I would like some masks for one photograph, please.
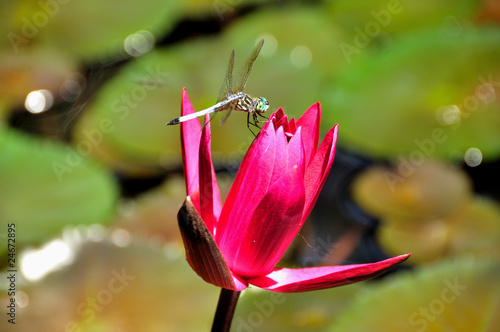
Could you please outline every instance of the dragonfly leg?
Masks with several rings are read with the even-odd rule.
[[[268,118],[256,112],[252,112],[247,112],[247,126],[250,131],[256,136],[255,134],[250,127],[250,125],[251,125],[259,129],[259,130],[263,128],[260,125],[259,127],[259,123],[265,123],[268,119]],[[264,121],[259,119],[258,116],[260,116],[266,119]],[[252,114],[252,122],[250,119],[250,113]]]
[[[265,116],[261,113],[256,113],[258,112],[254,113],[257,115],[255,116],[259,116],[265,119],[264,121],[257,121],[260,122],[266,122],[269,118]]]
[[[250,125],[252,125],[260,129],[256,124],[251,122],[250,119],[250,114],[248,111],[247,116],[247,127],[251,132],[254,136],[255,137],[257,136],[252,130],[250,127]]]
[[[262,128],[259,125],[260,122],[256,116],[255,113],[252,113],[252,118],[253,122],[252,124],[256,127],[260,129]]]
[[[257,124],[267,122],[268,118],[259,113],[255,112],[253,114],[252,112],[253,121],[253,125],[258,128],[261,129],[261,127]],[[266,120],[261,120],[257,117],[260,116],[264,118]]]
[[[258,124],[259,123],[264,123],[266,122],[268,118],[265,117],[266,120],[262,121],[258,118],[259,113],[255,112],[253,113],[252,113],[254,124],[256,127],[261,128]]]

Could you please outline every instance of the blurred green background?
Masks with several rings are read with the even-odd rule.
[[[338,122],[340,128],[337,156],[330,176],[309,220],[280,264],[298,266],[363,263],[409,252],[414,254],[405,265],[382,279],[319,292],[280,295],[251,288],[243,293],[233,321],[233,331],[498,331],[500,312],[500,176],[500,6],[496,0],[282,1],[211,0],[159,1],[8,0],[0,2],[0,149],[0,282],[1,331],[202,331],[210,328],[219,290],[201,280],[187,265],[175,218],[185,194],[178,127],[165,127],[165,123],[179,115],[183,86],[197,111],[215,104],[231,50],[236,50],[236,70],[261,38],[266,42],[255,64],[245,92],[269,99],[271,112],[281,106],[290,117],[298,117],[314,102],[322,102],[322,134]],[[245,114],[234,114],[222,128],[212,123],[213,156],[223,197],[227,193],[238,166],[253,137],[245,127]],[[16,325],[8,322],[8,225],[14,223],[16,232],[17,304]]]

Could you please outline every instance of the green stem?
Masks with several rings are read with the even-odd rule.
[[[212,327],[212,332],[229,332],[235,310],[241,291],[235,291],[227,289],[221,288],[221,291]]]

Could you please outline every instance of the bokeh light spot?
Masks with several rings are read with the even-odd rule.
[[[27,280],[34,281],[40,280],[46,275],[54,270],[56,270],[72,262],[74,254],[69,246],[63,240],[57,239],[59,240],[54,240],[47,244],[39,250],[27,250],[21,258],[20,268],[22,273]]]
[[[87,230],[88,236],[88,237],[91,241],[100,242],[104,240],[106,236],[107,231],[105,227],[99,224],[94,224],[89,226]]]
[[[26,307],[29,303],[29,297],[25,292],[17,290],[15,295],[15,299],[19,307],[22,308]]]
[[[464,159],[466,164],[471,167],[475,167],[481,164],[482,160],[482,153],[479,149],[475,148],[469,148],[465,153]]]
[[[119,228],[114,230],[111,233],[111,241],[117,246],[121,247],[125,247],[129,245],[131,241],[131,235],[128,231],[124,229]]]
[[[265,33],[260,35],[256,38],[255,43],[256,45],[261,39],[265,40],[263,48],[261,52],[261,55],[265,57],[271,56],[275,54],[277,50],[278,46],[278,42],[274,35],[267,33]]]
[[[312,58],[312,53],[308,47],[301,45],[294,47],[290,54],[290,57],[292,64],[299,68],[304,68],[310,65]]]
[[[53,104],[53,96],[51,92],[47,90],[41,89],[43,90],[38,90],[30,92],[27,96],[25,102],[25,108],[30,112],[36,114],[41,113],[51,108]]]
[[[142,30],[137,32],[126,37],[124,41],[124,48],[125,52],[134,57],[139,56],[148,52],[153,48],[155,42],[155,38],[151,32],[144,30]]]
[[[80,95],[84,88],[86,84],[86,78],[80,73],[76,72],[68,75],[65,80],[60,89],[60,94],[62,98],[66,101],[71,102],[76,100]]]
[[[438,109],[436,113],[436,118],[439,124],[446,126],[453,125],[457,123],[461,120],[461,113],[459,108],[455,105],[446,105],[448,106],[443,106]]]

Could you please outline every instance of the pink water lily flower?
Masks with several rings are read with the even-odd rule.
[[[375,277],[407,259],[409,255],[403,255],[370,264],[313,267],[296,269],[275,267],[309,215],[330,171],[334,157],[338,125],[329,130],[318,148],[320,127],[321,107],[318,102],[309,108],[297,121],[288,119],[281,108],[272,114],[250,147],[243,159],[233,184],[225,201],[222,205],[211,156],[211,143],[210,123],[201,130],[200,122],[195,119],[181,123],[181,134],[184,170],[188,196],[178,215],[179,225],[186,251],[186,259],[195,272],[207,282],[229,290],[241,291],[251,284],[264,289],[279,292],[299,292],[323,289],[349,284]],[[193,108],[184,89],[182,104],[182,115],[193,113]]]

